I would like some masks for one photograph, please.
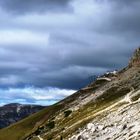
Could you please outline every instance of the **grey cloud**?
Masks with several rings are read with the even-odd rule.
[[[34,13],[38,12],[53,11],[71,11],[71,9],[68,5],[68,4],[70,0],[11,0],[13,1],[9,0],[1,0],[0,3],[1,8],[3,8],[5,10],[14,14],[22,14],[30,12],[36,12]]]
[[[22,33],[25,30],[32,33],[28,35],[36,34],[40,37],[40,34],[49,34],[49,41],[48,45],[44,44],[41,39],[37,45],[36,42],[36,38],[31,42],[27,39],[25,44],[16,43],[16,39],[12,45],[5,42],[0,46],[5,51],[0,51],[0,76],[5,79],[9,76],[16,76],[18,83],[14,86],[27,85],[33,85],[37,87],[54,87],[72,89],[78,89],[89,83],[89,76],[94,74],[98,75],[108,70],[119,69],[126,65],[134,49],[140,44],[139,37],[139,16],[140,14],[138,5],[140,2],[137,1],[137,6],[134,1],[130,1],[126,5],[126,1],[122,0],[107,2],[102,1],[98,2],[90,0],[85,1],[83,0],[77,0],[78,4],[74,5],[75,1],[71,1],[73,12],[69,13],[56,13],[57,9],[64,8],[69,9],[68,1],[39,1],[40,6],[38,8],[38,1],[35,0],[33,6],[31,3],[34,1],[23,1],[22,7],[20,7],[19,1],[12,1],[13,5],[10,5],[10,1],[6,0],[1,4],[7,9],[7,13],[14,12],[26,12],[26,15],[16,15],[13,20],[13,15],[7,18],[9,24],[3,25],[7,30],[14,32],[20,36],[20,32],[16,33],[19,29]],[[53,6],[53,14],[51,9],[48,13],[39,13],[42,7]],[[34,16],[29,12],[34,11],[37,13]],[[7,86],[13,86],[11,83]],[[4,24],[6,20],[2,20]],[[84,9],[79,9],[80,6]]]

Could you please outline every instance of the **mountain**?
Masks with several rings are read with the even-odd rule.
[[[91,83],[86,87],[78,91],[72,95],[61,101],[38,112],[8,127],[0,130],[0,140],[134,140],[132,139],[139,140],[140,138],[140,110],[139,112],[140,104],[140,48],[136,50],[129,63],[128,66],[117,72],[116,71],[105,74],[99,77],[95,81]]]
[[[10,103],[12,104],[3,105],[5,106],[0,107],[0,129],[8,126],[20,120],[21,120],[26,117],[41,110],[42,109],[46,107],[35,105],[23,105],[15,103]]]

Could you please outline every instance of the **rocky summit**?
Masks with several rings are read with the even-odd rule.
[[[40,111],[39,112],[24,119],[13,125],[6,128],[0,130],[0,140],[140,140],[140,84],[140,49],[137,49],[129,62],[128,66],[119,71],[115,71],[106,73],[99,77],[94,81],[85,87],[81,89],[72,95],[61,101]]]
[[[133,56],[130,61],[129,66],[138,66],[139,68],[140,64],[140,47],[138,48],[137,48]]]

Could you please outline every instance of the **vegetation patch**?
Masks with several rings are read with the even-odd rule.
[[[64,112],[64,117],[68,117],[72,112],[72,110],[68,110]]]
[[[115,86],[113,87],[112,87],[105,92],[104,92],[102,96],[101,94],[101,96],[97,98],[97,103],[102,103],[111,101],[119,98],[125,95],[130,92],[130,88],[129,87],[125,87],[121,88],[119,86]]]
[[[47,128],[52,129],[55,127],[55,123],[56,122],[52,121],[47,124],[46,125]]]

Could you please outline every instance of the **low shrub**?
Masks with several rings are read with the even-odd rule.
[[[72,113],[72,110],[68,110],[64,112],[64,116],[67,117]]]

